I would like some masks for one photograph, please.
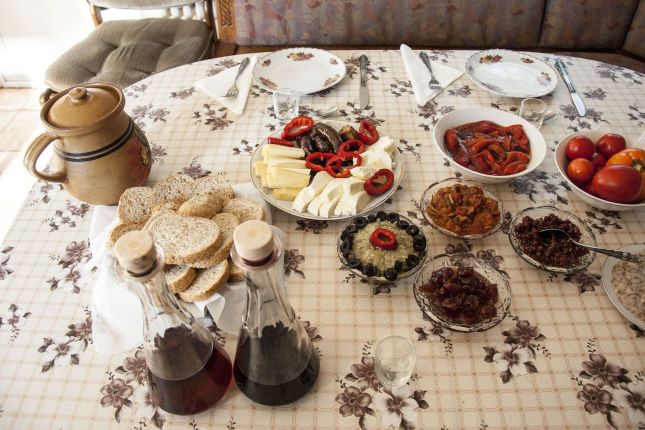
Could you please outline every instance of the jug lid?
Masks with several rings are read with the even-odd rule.
[[[45,118],[52,126],[59,128],[81,128],[86,127],[99,121],[106,117],[116,110],[120,109],[124,105],[123,95],[120,89],[111,84],[105,83],[98,84],[89,84],[76,86],[65,91],[61,96],[57,97],[46,113]]]
[[[138,230],[127,233],[118,239],[114,247],[114,252],[119,264],[130,274],[134,276],[144,276],[149,273],[154,267],[157,257],[157,252],[152,237],[148,232]]]
[[[270,226],[266,222],[259,220],[249,220],[239,225],[233,232],[233,239],[236,250],[239,256],[243,259],[250,262],[258,262],[267,258],[273,253],[275,245],[274,241],[273,232]]]

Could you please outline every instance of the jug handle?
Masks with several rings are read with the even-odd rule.
[[[56,183],[66,183],[68,179],[64,172],[59,172],[51,174],[41,172],[37,170],[36,163],[41,154],[50,143],[59,137],[45,133],[40,135],[31,143],[26,152],[23,161],[24,165],[31,175],[44,181]]]

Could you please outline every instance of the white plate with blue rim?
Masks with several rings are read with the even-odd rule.
[[[539,97],[550,93],[555,90],[558,80],[557,73],[549,64],[533,56],[524,53],[501,49],[491,49],[478,52],[468,58],[465,68],[466,73],[474,83],[485,90],[502,96],[518,98]]]

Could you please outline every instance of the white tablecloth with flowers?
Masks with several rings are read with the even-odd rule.
[[[531,267],[514,253],[503,231],[481,241],[466,242],[448,239],[425,225],[430,254],[465,251],[487,260],[511,276],[512,303],[510,315],[499,326],[478,335],[450,333],[424,320],[413,297],[410,281],[378,286],[364,284],[341,268],[334,244],[345,223],[305,221],[274,211],[274,223],[287,233],[286,271],[288,295],[321,356],[321,374],[313,392],[292,405],[271,408],[251,403],[234,386],[220,404],[198,416],[178,417],[162,412],[147,395],[145,364],[141,350],[109,356],[95,353],[92,343],[90,295],[98,274],[85,266],[91,256],[88,240],[93,207],[70,197],[61,187],[38,182],[34,185],[0,252],[0,429],[167,429],[364,428],[442,429],[475,428],[625,428],[645,426],[645,335],[621,316],[604,293],[599,274],[604,257],[598,257],[588,270],[569,276],[551,275]],[[242,55],[205,61],[157,74],[126,89],[126,108],[151,141],[154,159],[151,183],[179,171],[195,177],[217,173],[232,183],[249,182],[249,156],[262,138],[280,126],[273,112],[270,94],[253,85],[244,114],[235,117],[194,88],[195,81],[238,64]],[[391,136],[404,155],[405,174],[401,187],[384,209],[402,212],[422,223],[418,199],[430,183],[454,175],[431,141],[432,127],[441,116],[458,108],[483,106],[516,112],[519,100],[498,97],[479,89],[464,75],[438,97],[422,107],[417,106],[398,51],[369,51],[369,107],[358,109],[358,57],[362,52],[343,51],[336,53],[346,62],[348,75],[337,87],[302,99],[301,111],[335,105],[341,107],[340,118],[352,122],[368,118],[382,134]],[[645,212],[609,212],[592,209],[576,198],[556,171],[551,154],[558,140],[573,131],[604,128],[635,140],[645,129],[645,76],[627,69],[586,60],[564,57],[587,106],[587,116],[579,119],[563,84],[543,99],[558,115],[541,128],[549,148],[545,162],[529,176],[494,187],[511,215],[528,206],[550,204],[575,212],[594,231],[600,244],[614,247],[645,241]],[[385,390],[373,375],[374,342],[394,333],[414,340],[419,357],[412,381],[402,389]],[[428,51],[432,59],[462,69],[471,51]],[[215,338],[234,356],[236,337],[224,333],[206,319]],[[556,57],[536,54],[553,65]]]

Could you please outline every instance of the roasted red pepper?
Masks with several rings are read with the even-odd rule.
[[[367,193],[372,196],[376,196],[384,193],[392,187],[394,179],[394,175],[392,171],[388,169],[380,169],[371,177],[364,183],[364,188]]]
[[[365,144],[361,140],[357,139],[349,139],[341,144],[339,148],[338,153],[347,153],[352,152],[361,153],[365,151]]]
[[[382,228],[376,228],[370,236],[369,240],[372,245],[378,248],[385,250],[395,250],[398,248],[398,244],[396,234],[390,230]]]
[[[362,165],[362,157],[357,153],[352,152],[350,153],[341,153],[328,160],[325,170],[332,176],[336,178],[345,178],[349,176],[352,168]],[[351,164],[347,164],[348,160]]]
[[[292,119],[285,127],[282,133],[282,138],[288,140],[293,140],[298,136],[305,133],[309,132],[313,128],[314,124],[314,120],[312,118],[304,116],[299,116]]]
[[[375,127],[369,121],[365,120],[361,120],[360,122],[359,135],[359,139],[368,146],[378,141],[379,137],[378,133]]]
[[[280,138],[270,137],[267,139],[269,144],[273,144],[283,146],[290,147],[294,147],[293,143],[287,140]]]
[[[336,154],[332,153],[314,152],[316,153],[312,153],[306,157],[306,167],[312,170],[317,172],[325,170],[325,168],[328,163],[332,158],[336,157]]]

